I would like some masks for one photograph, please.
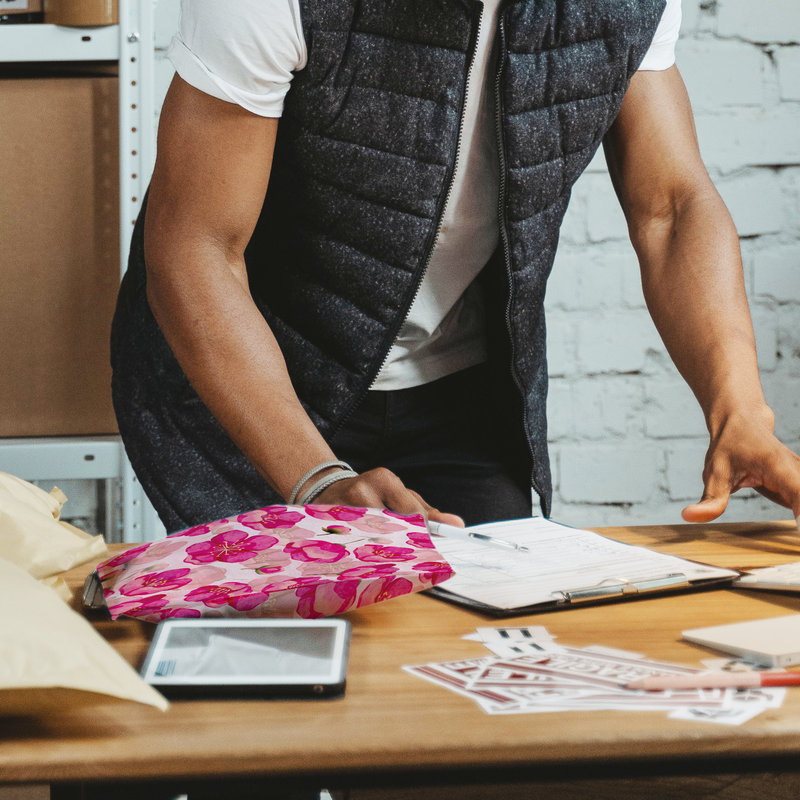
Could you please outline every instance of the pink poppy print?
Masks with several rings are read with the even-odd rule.
[[[392,576],[378,579],[372,582],[366,590],[362,593],[358,602],[358,607],[369,605],[409,593],[413,590],[413,585],[411,581],[406,578],[394,577],[390,577]]]
[[[125,595],[147,595],[159,591],[179,588],[191,582],[187,575],[191,572],[189,568],[169,570],[147,574],[136,578],[120,587],[120,592]]]
[[[311,586],[300,587],[295,591],[298,598],[298,614],[303,618],[310,619],[342,613],[352,607],[355,603],[360,582],[359,580],[345,580],[321,582]]]
[[[293,617],[310,618],[339,613],[428,588],[447,579],[453,573],[424,530],[424,521],[419,515],[408,517],[383,510],[326,506],[283,506],[255,510],[234,518],[207,523],[155,543],[139,546],[114,556],[98,567],[112,619],[123,614],[153,623],[171,617]]]
[[[209,607],[215,607],[226,605],[231,597],[236,597],[252,593],[252,589],[249,585],[244,583],[231,582],[212,585],[202,586],[194,589],[185,595],[184,599],[188,602],[200,602]]]
[[[393,564],[378,564],[374,565],[355,567],[344,571],[339,574],[339,579],[357,578],[362,579],[384,577],[397,573],[398,567]]]
[[[207,524],[192,527],[177,534],[174,536],[187,536],[191,537],[198,536],[202,536],[211,533],[211,526]]]
[[[335,506],[313,505],[303,506],[307,514],[311,517],[322,520],[349,522],[363,517],[367,512],[367,508],[356,508]]]
[[[219,582],[224,580],[227,574],[226,566],[204,564],[192,566],[189,576],[192,580],[190,585],[208,585]]]
[[[154,595],[147,597],[138,597],[133,600],[123,600],[109,604],[109,609],[114,617],[121,614],[129,614],[133,616],[144,613],[148,613],[160,609],[168,603],[167,594],[163,594]]]
[[[410,525],[421,527],[426,529],[427,527],[424,516],[421,514],[405,515],[386,509],[381,512],[387,516],[399,519]]]
[[[411,532],[407,534],[407,543],[414,547],[426,549],[435,549],[435,546],[432,541],[430,535],[426,532]]]
[[[413,548],[405,547],[397,547],[381,545],[365,545],[355,549],[354,554],[357,559],[361,561],[370,563],[379,562],[411,561],[416,559]]]
[[[428,580],[439,578],[439,580],[433,580],[434,583],[439,583],[455,574],[449,564],[445,562],[424,562],[413,565],[413,569],[419,572],[422,577]]]
[[[299,561],[310,562],[332,563],[343,559],[347,554],[347,549],[344,545],[323,540],[302,540],[290,542],[284,549],[292,558]]]
[[[146,553],[142,553],[138,557],[141,563],[158,560],[164,558],[182,548],[185,547],[185,542],[178,539],[168,538],[163,540],[155,542],[148,548]]]
[[[281,528],[290,528],[303,520],[304,516],[303,514],[285,507],[276,506],[263,509],[257,511],[239,515],[236,520],[243,525],[257,530],[264,528],[270,529]]]
[[[378,533],[385,534],[405,530],[407,527],[397,522],[393,522],[380,515],[374,515],[366,514],[363,518],[353,521],[353,526],[359,530],[369,533]]]
[[[188,557],[184,559],[187,563],[200,564],[218,561],[225,562],[239,562],[248,560],[262,551],[266,550],[279,541],[275,536],[263,535],[249,536],[245,531],[227,531],[211,538],[210,540],[191,545],[185,549]]]
[[[148,545],[143,545],[126,551],[108,560],[101,565],[103,569],[111,568],[123,565],[131,561],[148,549]]]
[[[151,613],[147,618],[151,621],[161,621],[170,618],[199,618],[203,615],[200,610],[186,607],[172,607],[165,609],[160,609]]]

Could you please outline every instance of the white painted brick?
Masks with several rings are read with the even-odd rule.
[[[605,503],[645,503],[657,492],[659,484],[659,472],[662,466],[663,457],[660,451],[628,446],[612,447],[597,445],[565,446],[560,448],[559,467],[559,493],[566,502]]]
[[[623,307],[642,309],[646,307],[642,286],[639,262],[635,252],[631,246],[624,253],[616,254],[615,257],[619,263],[622,275],[622,303]]]
[[[158,0],[155,6],[154,18],[155,34],[155,48],[164,48],[168,47],[173,35],[177,32],[179,24],[180,12],[180,0]]]
[[[574,425],[575,411],[573,399],[573,388],[570,382],[563,380],[550,380],[547,404],[548,438],[551,442],[564,438],[571,438],[574,433]]]
[[[700,15],[700,0],[683,0],[681,7],[682,14],[681,25],[681,38],[685,38],[691,35],[698,27]]]
[[[768,297],[779,302],[789,302],[800,303],[800,245],[755,253],[754,259],[754,289],[756,297]]]
[[[727,172],[746,166],[757,166],[794,165],[800,163],[800,108],[792,104],[784,104],[763,111],[754,109],[729,110],[713,115],[700,111],[695,118],[701,151],[706,165]]]
[[[582,266],[590,257],[586,250],[571,250],[561,247],[557,252],[552,270],[547,284],[546,295],[546,309],[572,309],[576,307],[578,278]]]
[[[760,316],[753,319],[759,370],[763,372],[772,372],[778,367],[778,339],[775,321],[772,317]]]
[[[586,169],[586,173],[608,173],[608,169],[604,153],[603,147],[601,146]]]
[[[654,438],[671,438],[702,437],[708,435],[702,410],[686,382],[680,382],[648,382],[645,387],[647,406],[645,417],[645,429],[648,436]]]
[[[547,320],[547,350],[548,368],[550,377],[556,377],[569,375],[575,372],[575,334],[574,325],[569,315],[559,314],[549,314]]]
[[[587,241],[585,201],[580,192],[580,187],[576,184],[560,230],[560,242],[563,244],[573,244],[578,245],[583,244]]]
[[[795,0],[760,0],[756,3],[739,0],[717,0],[717,7],[718,35],[725,37],[737,37],[756,42],[771,43],[800,42],[800,4]]]
[[[778,316],[777,325],[778,350],[783,367],[792,377],[800,377],[800,306],[795,306],[788,314],[784,308]],[[772,317],[777,316],[773,313]]]
[[[589,239],[594,242],[619,239],[625,239],[629,238],[627,224],[609,177],[604,175],[587,175],[584,179],[587,190],[587,228]]]
[[[574,424],[576,435],[583,440],[594,440],[626,436],[629,425],[634,424],[641,418],[641,410],[643,403],[643,391],[638,382],[634,383],[628,379],[617,376],[611,378],[577,380],[574,385],[575,408],[576,412]]]
[[[774,56],[778,69],[780,95],[783,100],[800,101],[800,47],[784,47],[776,50]]]
[[[763,74],[766,57],[757,46],[741,42],[720,41],[711,39],[693,40],[684,39],[679,42],[676,53],[676,61],[687,88],[694,109],[712,109],[728,106],[760,106],[763,101]]]
[[[769,170],[759,170],[716,183],[717,187],[730,212],[740,236],[751,236],[780,232],[783,222],[783,209],[780,185],[774,173]]]
[[[773,375],[762,381],[766,398],[776,417],[775,433],[779,440],[786,442],[793,441],[800,439],[800,379],[786,377],[778,375]]]
[[[584,310],[620,306],[622,297],[622,279],[621,266],[618,260],[611,258],[596,258],[591,250],[567,250],[562,248],[557,255],[547,290],[547,308],[561,308],[571,310]]]
[[[674,500],[698,502],[703,492],[703,484],[702,475],[707,444],[693,444],[688,446],[672,447],[667,450],[666,456],[667,464],[666,468],[667,488],[669,497]]]
[[[664,352],[664,347],[647,312],[630,312],[607,314],[599,318],[589,318],[581,323],[578,330],[577,345],[578,362],[583,370],[588,373],[633,373],[642,371],[645,367],[649,351]]]

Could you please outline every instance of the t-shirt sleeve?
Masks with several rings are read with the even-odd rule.
[[[223,3],[218,0],[181,0],[180,24],[167,52],[168,58],[181,78],[194,87],[216,98],[239,105],[257,115],[267,117],[280,117],[293,74],[305,66],[306,52],[298,0],[229,0]]]
[[[679,36],[681,21],[681,0],[667,0],[666,6],[651,45],[642,62],[639,69],[649,71],[660,71],[668,69],[675,63],[675,49]]]

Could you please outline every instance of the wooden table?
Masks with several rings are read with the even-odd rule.
[[[263,796],[263,785],[350,787],[352,797],[422,798],[436,785],[435,797],[489,797],[489,786],[501,786],[500,797],[530,797],[530,783],[538,782],[536,797],[617,796],[620,778],[628,781],[625,797],[673,796],[653,793],[654,780],[664,787],[676,774],[691,782],[693,796],[705,796],[698,786],[719,785],[719,774],[781,772],[784,783],[800,765],[800,691],[790,688],[783,708],[765,712],[738,728],[668,719],[665,713],[597,711],[506,716],[486,716],[472,701],[403,672],[401,665],[487,655],[481,644],[460,639],[480,625],[496,624],[488,618],[417,594],[348,613],[353,632],[346,698],[332,701],[175,702],[166,714],[144,705],[115,703],[35,717],[0,720],[0,783],[48,782],[61,787],[53,797],[95,796],[70,794],[70,786],[116,783],[96,796],[157,798],[188,791],[190,798]],[[646,653],[649,657],[694,665],[709,652],[680,640],[682,629],[800,612],[800,595],[714,590],[516,618],[514,624],[543,624],[565,644],[601,644]],[[746,569],[800,560],[800,540],[795,523],[769,523],[597,529],[616,539],[721,566]],[[97,628],[135,667],[141,666],[153,627],[133,620],[97,621]],[[70,584],[77,589],[93,566],[88,564],[65,574]],[[158,794],[154,783],[144,792],[131,785],[143,781],[160,781],[167,794]],[[594,780],[592,793],[575,790],[575,779]],[[458,785],[455,796],[442,787]]]

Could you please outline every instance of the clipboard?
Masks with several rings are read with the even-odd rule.
[[[618,542],[593,532],[569,527],[545,518],[526,518],[461,529],[430,522],[435,545],[457,571],[455,577],[427,591],[431,596],[496,617],[510,617],[673,593],[697,591],[731,584],[741,573]],[[487,548],[493,551],[491,556],[481,554],[481,548]]]

